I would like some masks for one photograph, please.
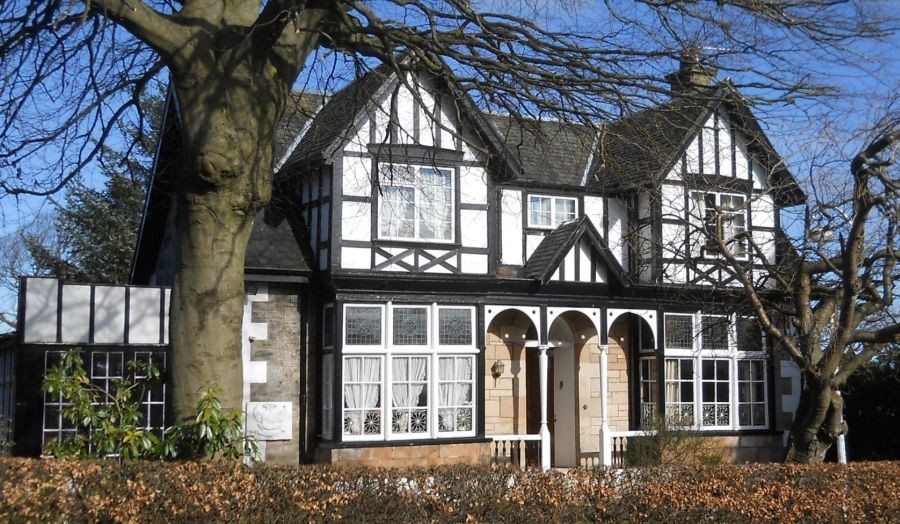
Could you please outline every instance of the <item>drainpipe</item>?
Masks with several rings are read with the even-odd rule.
[[[608,421],[608,359],[609,345],[600,345],[600,403],[601,415],[600,438],[600,448],[601,464],[608,467],[612,465],[612,444]]]
[[[541,423],[540,428],[541,446],[540,461],[542,470],[545,472],[550,469],[550,459],[551,443],[550,434],[548,426],[548,355],[547,353],[549,346],[543,343],[539,348],[540,397],[541,401]]]

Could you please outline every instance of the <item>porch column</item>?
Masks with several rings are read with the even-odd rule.
[[[540,386],[541,415],[540,434],[541,439],[540,462],[542,470],[546,472],[550,469],[551,441],[548,425],[548,355],[547,353],[549,346],[545,344],[539,345],[539,364]]]
[[[600,405],[601,415],[600,438],[600,453],[602,466],[612,466],[612,441],[610,433],[608,421],[609,417],[608,412],[608,359],[609,345],[600,345]]]

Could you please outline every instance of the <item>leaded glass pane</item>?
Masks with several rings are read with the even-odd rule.
[[[737,322],[737,347],[739,351],[763,351],[762,336],[762,332],[755,318],[739,318]]]
[[[718,350],[726,350],[728,347],[728,336],[729,322],[728,317],[720,316],[710,316],[704,315],[702,318],[702,345],[703,349]]]
[[[381,323],[382,307],[351,306],[346,308],[345,321],[345,333],[347,345],[381,345]]]
[[[666,347],[674,349],[693,349],[693,316],[689,315],[665,315],[665,333]]]
[[[472,311],[469,309],[455,309],[441,308],[438,313],[439,331],[439,345],[472,345]]]
[[[427,308],[395,307],[392,312],[393,316],[393,345],[407,345],[422,346],[427,345],[428,317],[428,312]]]

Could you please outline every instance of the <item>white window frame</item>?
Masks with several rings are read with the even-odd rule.
[[[693,428],[704,431],[740,430],[749,429],[767,429],[770,424],[769,412],[771,399],[768,394],[769,378],[765,333],[762,334],[762,345],[760,351],[741,351],[738,347],[738,320],[748,318],[735,315],[674,312],[664,314],[664,318],[671,316],[691,316],[693,320],[692,348],[672,348],[667,345],[667,332],[663,334],[665,360],[676,359],[689,359],[693,361],[694,373],[694,398],[693,402],[694,418]],[[702,366],[704,360],[728,360],[729,380],[729,421],[728,425],[703,425],[703,407],[705,403],[703,397],[703,385]],[[765,421],[763,425],[741,425],[739,419],[739,389],[740,383],[738,379],[739,363],[743,360],[761,360],[763,364],[763,385],[765,404]],[[703,349],[703,317],[722,319],[728,318],[727,348]],[[667,417],[671,406],[684,404],[683,402],[672,403],[667,395],[665,410]],[[664,381],[664,388],[669,384],[664,368],[658,375],[659,379]],[[715,402],[718,406],[724,402]],[[664,321],[664,328],[668,324]]]
[[[534,229],[554,229],[560,225],[567,222],[579,218],[578,198],[574,197],[539,194],[528,194],[527,197],[526,215],[527,227]],[[532,220],[532,199],[545,198],[551,200],[550,217],[550,224],[535,224]],[[571,219],[564,222],[557,222],[557,206],[559,201],[572,201],[574,204],[574,215]]]
[[[390,353],[388,359],[389,363],[386,367],[385,387],[387,388],[386,400],[387,423],[385,427],[387,432],[386,440],[421,440],[433,438],[434,428],[434,410],[435,401],[432,384],[434,380],[432,376],[435,368],[433,356],[428,354],[410,353]],[[415,358],[426,358],[426,389],[428,401],[425,407],[428,427],[427,431],[422,433],[402,433],[393,431],[393,417],[394,413],[393,398],[393,388],[394,384],[393,373],[393,360],[400,358],[404,359]],[[404,381],[408,384],[413,381]]]
[[[435,379],[433,383],[435,392],[434,429],[434,434],[442,438],[455,438],[475,435],[477,420],[477,401],[478,397],[477,386],[477,364],[476,355],[454,354],[435,354],[435,360],[436,364],[435,369]],[[463,406],[459,405],[449,406],[441,406],[440,401],[439,390],[441,382],[440,377],[440,358],[452,358],[454,361],[459,358],[464,358],[471,359],[472,364],[471,391],[472,396],[471,401],[471,406]],[[455,410],[471,408],[471,430],[467,431],[440,431],[439,413],[442,408]],[[467,381],[459,380],[453,380],[452,383],[464,383]]]
[[[451,244],[455,242],[456,224],[456,169],[449,167],[442,167],[413,164],[385,163],[378,165],[380,182],[383,188],[394,187],[413,188],[413,205],[414,209],[413,228],[413,236],[393,236],[382,233],[386,215],[383,207],[385,200],[381,193],[377,193],[377,204],[378,216],[377,239],[407,242],[423,242],[430,243]],[[419,211],[427,203],[422,202],[422,188],[419,177],[421,169],[429,169],[441,172],[449,173],[450,184],[449,188],[450,196],[450,224],[449,239],[422,238]],[[412,168],[415,180],[411,182],[402,180],[389,180],[381,176],[383,169],[389,169],[393,167]]]
[[[639,362],[639,380],[640,396],[639,403],[640,407],[639,416],[639,427],[648,427],[653,423],[658,411],[659,389],[658,391],[660,376],[656,356],[645,355],[640,357]],[[647,384],[648,398],[644,397],[645,386]],[[645,364],[647,369],[647,373],[645,378]]]
[[[677,408],[679,419],[682,415],[682,406],[691,406],[691,417],[693,421],[688,427],[698,427],[697,412],[697,371],[696,366],[697,362],[696,358],[690,357],[667,356],[664,360],[665,372],[661,376],[666,389],[670,383],[678,384],[679,393],[681,389],[681,384],[688,383],[691,385],[692,399],[686,402],[680,399],[680,393],[678,402],[672,400],[666,394],[665,409],[665,415],[667,418],[673,416],[669,413],[671,408]],[[667,378],[668,364],[669,361],[678,361],[678,372],[677,377],[671,380]],[[691,363],[692,371],[691,379],[687,380],[681,378],[681,370],[682,362],[687,362]]]
[[[769,406],[768,383],[768,362],[766,358],[760,356],[750,357],[741,356],[736,359],[735,368],[735,387],[738,388],[735,392],[734,398],[735,410],[735,422],[738,428],[743,429],[764,429],[768,427],[769,423]],[[739,376],[740,362],[758,361],[762,363],[763,407],[763,424],[756,424],[742,425],[740,421],[740,409],[741,405],[746,405],[750,406],[751,412],[751,421],[753,404],[758,403],[740,401],[740,387],[742,383],[747,382],[753,383],[758,381],[741,381]]]
[[[341,417],[342,439],[345,441],[379,441],[385,439],[386,431],[386,421],[385,417],[388,401],[385,389],[386,380],[385,363],[388,357],[384,355],[363,353],[365,354],[347,354],[342,356],[341,391]],[[345,391],[346,383],[344,380],[344,376],[347,360],[353,358],[376,358],[380,360],[380,377],[379,381],[381,406],[377,408],[355,408],[354,411],[369,409],[373,411],[376,409],[380,410],[380,432],[377,434],[372,434],[366,435],[364,430],[362,435],[352,435],[347,433],[343,430],[347,409],[345,399]]]
[[[712,245],[704,230],[704,226],[707,221],[706,196],[711,194],[715,199],[715,212],[721,214],[721,218],[715,224],[717,229],[716,234],[725,240],[726,245],[732,242],[735,236],[748,232],[748,226],[749,200],[748,195],[739,193],[693,190],[689,192],[688,221],[691,226],[690,243],[689,249],[692,256],[710,259],[720,258],[722,255],[718,252],[718,248]],[[747,260],[749,256],[749,247],[748,242],[745,238],[737,240],[738,249],[731,248],[733,256],[739,260]],[[736,230],[733,226],[733,217],[743,216],[743,230],[726,237],[726,233],[732,233]],[[722,201],[726,199],[741,199],[740,203],[736,206],[725,207]]]
[[[476,436],[476,425],[478,413],[477,368],[479,350],[477,346],[476,317],[476,307],[467,305],[394,303],[388,302],[383,304],[361,303],[348,303],[343,305],[344,317],[339,327],[344,344],[343,362],[352,357],[381,357],[381,417],[382,425],[380,435],[350,435],[343,432],[345,406],[343,372],[340,377],[340,395],[342,439],[347,442],[384,440],[389,441],[433,440]],[[428,405],[429,429],[426,434],[393,433],[393,373],[392,364],[394,357],[412,357],[423,356],[428,358]],[[472,358],[472,431],[442,432],[439,427],[439,409],[440,357]],[[346,310],[356,307],[381,307],[381,345],[346,345]],[[427,310],[427,344],[423,346],[393,345],[393,311],[398,308],[421,308]],[[467,345],[439,345],[439,311],[444,309],[467,310],[471,324],[471,343]]]
[[[415,304],[389,304],[388,311],[388,321],[387,332],[391,337],[388,339],[383,338],[388,346],[395,353],[427,351],[432,345],[434,325],[429,305]],[[394,339],[394,325],[395,311],[398,309],[408,309],[425,310],[426,333],[426,344],[395,344]]]
[[[345,304],[343,307],[343,313],[341,325],[341,338],[343,346],[348,353],[382,352],[387,342],[386,337],[389,331],[385,329],[387,324],[385,304],[354,303],[356,304]],[[347,315],[348,310],[355,308],[377,308],[381,310],[381,326],[380,330],[381,336],[381,340],[380,344],[348,344],[347,339],[347,331],[346,327]]]

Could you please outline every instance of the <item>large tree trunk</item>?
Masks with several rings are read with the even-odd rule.
[[[827,380],[823,380],[808,372],[804,378],[804,387],[801,393],[800,400],[788,441],[786,461],[805,464],[822,463],[828,450],[840,435],[846,433],[846,427],[843,421],[843,401],[834,384]]]
[[[244,286],[244,259],[255,216],[271,197],[274,128],[284,106],[289,87],[250,66],[230,67],[214,67],[204,72],[195,67],[183,75],[173,74],[182,117],[184,153],[175,187],[176,201],[176,251],[170,320],[170,342],[172,346],[173,407],[177,419],[191,416],[201,392],[214,384],[221,388],[223,408],[242,409],[243,372],[241,349],[241,326]]]

